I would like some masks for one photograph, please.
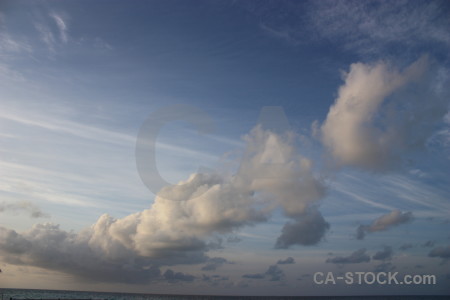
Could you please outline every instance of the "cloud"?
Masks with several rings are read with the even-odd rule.
[[[314,245],[318,243],[322,238],[330,226],[324,219],[322,215],[317,210],[313,210],[307,215],[302,217],[298,217],[294,222],[289,222],[284,225],[281,235],[278,238],[274,247],[283,249],[288,248],[293,245]]]
[[[41,40],[47,47],[51,52],[55,52],[55,48],[57,44],[57,40],[54,34],[50,28],[49,26],[42,22],[35,22],[34,26],[36,30],[39,34]]]
[[[435,125],[442,120],[447,110],[447,104],[444,96],[436,87],[436,74],[428,71],[429,62],[427,57],[423,56],[402,71],[385,62],[380,62],[373,64],[356,63],[351,65],[349,72],[344,74],[345,83],[339,89],[338,96],[320,129],[320,139],[338,166],[352,166],[372,171],[386,171],[401,167],[402,158],[413,152],[424,148],[427,140],[432,134]]]
[[[410,243],[406,243],[402,245],[399,247],[399,250],[406,250],[411,248],[414,246]]]
[[[297,221],[286,225],[277,243],[281,248],[296,244],[310,245],[319,242],[328,226],[316,208],[317,201],[325,194],[323,182],[313,176],[311,161],[296,152],[294,146],[295,139],[291,133],[277,134],[258,126],[243,138],[247,143],[247,150],[238,172],[232,176],[213,173],[195,173],[178,185],[167,186],[160,191],[148,209],[117,219],[105,214],[100,217],[95,224],[77,233],[63,231],[55,224],[39,224],[22,234],[2,227],[0,237],[0,255],[7,261],[14,264],[25,264],[69,273],[82,280],[88,279],[98,281],[141,283],[159,279],[180,280],[189,278],[166,271],[162,276],[159,268],[166,266],[206,263],[205,268],[213,270],[226,262],[221,258],[208,258],[207,252],[222,246],[220,235],[230,235],[245,226],[266,222],[274,210],[280,208],[287,217]],[[276,278],[276,268],[270,276]]]
[[[415,264],[415,268],[422,269],[424,268],[424,266],[419,264],[417,264],[416,266]]]
[[[256,273],[254,274],[245,274],[242,276],[243,278],[254,279],[261,279],[265,278],[265,274],[261,273]]]
[[[428,45],[430,50],[441,51],[450,46],[450,39],[446,29],[450,26],[450,22],[447,16],[449,12],[448,7],[441,1],[431,1],[427,2],[413,1],[309,1],[308,18],[312,27],[308,28],[319,38],[334,42],[339,42],[339,46],[346,50],[365,56],[380,55],[397,52],[395,47],[401,47],[403,55],[416,51],[423,51],[423,45]]]
[[[204,274],[202,274],[202,281],[206,282],[212,285],[212,286],[216,286],[223,282],[225,282],[229,281],[229,277],[228,276],[224,276],[218,275],[217,274],[209,276]],[[229,284],[228,282],[227,284]]]
[[[229,238],[228,236],[226,240],[227,242],[228,243],[239,243],[241,240],[242,239],[237,236],[229,236]]]
[[[386,245],[382,251],[380,251],[376,252],[375,255],[372,256],[372,259],[377,260],[390,260],[392,257],[393,252],[392,247],[387,246]]]
[[[195,276],[188,274],[187,274],[180,272],[174,272],[173,270],[169,269],[164,272],[163,276],[167,281],[171,283],[182,282],[190,282],[194,281],[195,277]]]
[[[27,201],[19,201],[21,202],[13,203],[5,203],[7,202],[0,203],[0,213],[9,211],[10,212],[16,212],[25,211],[29,213],[31,218],[47,218],[50,216],[49,215],[41,211],[41,209],[32,203]]]
[[[433,146],[438,149],[442,149],[443,151],[442,152],[446,154],[447,158],[450,159],[449,151],[450,147],[450,112],[449,112],[445,115],[444,120],[445,127],[444,125],[442,129],[441,129],[436,132],[428,141],[427,145]],[[450,77],[450,71],[447,71],[446,77]]]
[[[283,271],[276,265],[270,265],[266,272],[262,273],[249,274],[245,274],[242,276],[243,278],[254,279],[263,279],[268,278],[270,282],[271,281],[280,281],[285,279],[285,275]]]
[[[344,51],[370,58],[391,55],[397,55],[403,58],[418,52],[429,51],[448,58],[447,50],[450,45],[450,40],[447,29],[450,25],[448,17],[449,9],[445,1],[383,1],[331,0],[317,1],[245,1],[234,3],[248,12],[256,16],[262,31],[271,37],[285,41],[295,46],[307,44],[331,44],[338,50]]]
[[[385,262],[375,266],[374,271],[375,272],[387,272],[392,271],[396,268],[392,263],[388,262]]]
[[[206,271],[211,271],[216,270],[216,269],[224,264],[229,264],[232,263],[227,260],[227,259],[220,257],[216,257],[208,259],[207,263],[200,269]]]
[[[357,229],[357,233],[356,235],[357,239],[363,239],[366,233],[368,233],[380,231],[384,231],[392,227],[412,221],[413,217],[412,212],[406,212],[402,213],[402,212],[398,210],[394,210],[387,214],[381,216],[373,221],[371,225],[360,225]]]
[[[290,257],[287,258],[283,260],[283,259],[278,260],[277,263],[278,264],[295,264],[295,262],[294,258]]]
[[[329,258],[325,261],[328,263],[341,264],[343,264],[362,263],[371,261],[370,260],[370,256],[366,254],[366,250],[367,249],[363,248],[353,252],[351,255],[344,257],[346,256],[339,256],[331,258]]]
[[[422,247],[433,247],[435,244],[435,242],[431,240],[429,240],[422,244]]]
[[[295,45],[299,44],[299,42],[295,37],[290,29],[286,28],[280,29],[282,28],[271,27],[270,24],[267,24],[263,22],[260,23],[260,28],[270,36],[281,39],[285,40],[290,43]]]
[[[161,275],[157,264],[146,259],[132,254],[119,244],[115,244],[110,241],[108,253],[103,252],[90,229],[76,234],[62,230],[56,225],[47,223],[35,225],[27,232],[20,234],[12,230],[0,228],[0,252],[5,262],[18,265],[29,265],[61,271],[77,276],[80,280],[87,281],[91,280],[100,281],[135,283],[145,283],[151,278],[157,278]]]
[[[247,150],[241,163],[236,182],[237,185],[248,184],[252,190],[260,191],[274,198],[282,208],[285,215],[291,218],[295,218],[303,215],[308,212],[309,207],[325,196],[326,188],[322,180],[315,177],[313,173],[313,165],[312,161],[296,152],[294,146],[296,136],[291,131],[283,135],[275,133],[269,130],[263,130],[259,124],[252,130],[250,134],[243,137],[247,145]]]
[[[50,12],[46,18],[40,18],[41,20],[34,22],[34,27],[39,34],[41,40],[47,47],[51,52],[55,53],[58,47],[62,46],[67,44],[70,40],[68,32],[68,25],[67,18],[62,15],[64,14],[54,12]],[[50,20],[47,18],[50,17]]]
[[[441,246],[442,247],[437,247],[431,250],[428,255],[430,257],[437,257],[445,259],[450,259],[450,246],[445,247]]]
[[[17,54],[24,55],[32,53],[33,49],[27,41],[13,37],[7,32],[0,32],[0,55],[3,60],[10,58]]]
[[[225,280],[229,280],[229,277],[225,276],[217,275],[218,274],[212,275],[211,276],[205,275],[203,274],[202,276],[202,280],[205,281],[222,280],[224,281]]]
[[[60,40],[64,43],[66,44],[68,41],[69,40],[67,31],[68,31],[67,23],[63,18],[62,16],[53,12],[53,13],[50,14],[50,16],[54,21],[57,27],[59,34]]]
[[[268,276],[270,281],[280,281],[284,279],[285,277],[285,275],[283,271],[276,265],[271,265],[265,273],[266,276]]]

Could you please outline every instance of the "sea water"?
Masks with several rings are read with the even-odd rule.
[[[189,300],[226,299],[240,300],[241,299],[281,299],[285,300],[292,299],[311,299],[315,300],[336,299],[342,300],[347,299],[356,300],[360,299],[379,300],[384,299],[399,300],[410,299],[414,300],[435,299],[449,299],[444,296],[326,296],[328,297],[320,296],[300,296],[296,297],[284,296],[276,297],[278,296],[217,296],[195,295],[166,295],[144,294],[122,293],[100,292],[71,291],[53,290],[16,289],[15,289],[0,289],[0,300],[21,299],[93,299],[98,300],[102,299],[106,300],[124,300],[128,299],[133,300],[178,300],[185,299]]]

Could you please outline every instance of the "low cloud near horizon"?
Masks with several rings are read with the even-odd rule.
[[[290,257],[289,257],[285,259],[281,259],[277,261],[277,264],[294,264],[296,263],[294,258]]]
[[[183,184],[163,188],[149,209],[118,219],[104,214],[93,225],[78,233],[64,231],[54,224],[38,224],[28,231],[21,233],[5,228],[0,228],[0,252],[7,263],[19,265],[31,265],[65,272],[76,276],[81,279],[91,279],[96,281],[138,283],[164,279],[170,282],[194,280],[191,275],[169,270],[161,274],[160,267],[181,264],[195,264],[206,263],[204,268],[213,270],[228,261],[218,258],[209,258],[206,253],[215,247],[213,241],[219,234],[230,234],[242,227],[268,221],[275,209],[280,208],[286,217],[296,222],[286,224],[277,243],[283,247],[318,244],[329,227],[314,205],[323,197],[325,188],[323,183],[313,175],[312,162],[298,153],[294,147],[294,139],[289,133],[278,135],[257,125],[244,139],[247,143],[247,151],[238,173],[228,178],[219,174],[192,174]],[[282,275],[276,267],[266,275],[275,280]],[[289,226],[300,229],[294,233]]]
[[[352,264],[369,262],[370,261],[370,257],[367,253],[366,255],[366,248],[362,248],[355,251],[348,256],[337,256],[332,258],[328,258],[326,261],[327,263],[340,264]]]

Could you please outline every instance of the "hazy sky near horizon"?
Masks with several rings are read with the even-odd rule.
[[[164,293],[265,295],[449,294],[450,224],[450,105],[450,4],[446,1],[143,1],[2,1],[0,5],[0,270],[0,288],[31,288]],[[321,285],[313,282],[314,272],[330,272],[337,276],[346,272],[398,272],[402,275],[432,274],[437,276],[437,285]]]

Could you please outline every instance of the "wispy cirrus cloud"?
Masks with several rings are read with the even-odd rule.
[[[366,57],[381,57],[398,53],[400,48],[402,56],[407,56],[417,52],[427,51],[439,53],[447,56],[446,48],[450,46],[450,39],[447,29],[450,25],[448,17],[450,10],[445,1],[385,1],[328,0],[324,1],[290,1],[274,2],[270,1],[258,2],[246,2],[237,4],[258,17],[260,24],[260,28],[270,36],[284,40],[294,45],[300,45],[313,42],[320,43],[324,41],[333,43],[339,49]]]
[[[109,125],[110,119],[105,118],[84,122],[77,117],[85,111],[72,110],[44,102],[37,104],[31,109],[25,109],[20,105],[9,105],[6,101],[1,104],[0,122],[1,126],[0,135],[2,139],[0,143],[0,166],[7,176],[0,181],[0,192],[7,194],[20,200],[25,199],[38,203],[47,203],[54,207],[63,206],[101,208],[108,207],[116,211],[124,211],[128,213],[142,208],[142,201],[147,200],[151,192],[142,187],[142,183],[137,175],[133,152],[136,141],[136,135],[125,131],[116,131],[105,125],[105,119]],[[194,148],[196,144],[190,142],[188,147],[184,142],[168,143],[158,140],[155,147],[173,160],[183,161],[188,157],[206,164],[212,164],[218,161],[219,157],[204,149]],[[127,198],[127,203],[121,201],[112,205],[116,200]],[[172,172],[181,177],[182,171],[178,170]],[[220,143],[231,143],[231,141],[224,140]]]
[[[66,52],[68,45],[81,49],[85,47],[89,48],[93,52],[101,53],[115,49],[112,45],[101,36],[92,36],[88,33],[81,35],[74,35],[71,31],[74,22],[78,22],[82,19],[72,19],[70,14],[63,10],[54,10],[41,3],[30,8],[28,13],[16,12],[17,14],[13,17],[7,14],[1,16],[0,21],[2,28],[2,32],[0,32],[0,60],[4,62],[24,61],[31,62],[43,59],[53,58],[55,54]],[[19,18],[22,22],[18,22]]]
[[[67,19],[66,17],[66,21],[61,14],[58,14],[54,12],[53,11],[50,15],[50,16],[54,21],[57,27],[59,35],[60,41],[64,43],[65,44],[67,44],[69,40],[68,33]]]
[[[61,118],[55,117],[49,118],[46,114],[21,113],[15,112],[10,109],[5,109],[0,114],[0,119],[9,120],[21,124],[60,133],[72,135],[77,137],[94,141],[114,144],[118,145],[133,144],[136,142],[136,136],[131,134],[124,133],[99,127],[99,126],[82,124],[82,122],[72,121],[67,118]],[[158,147],[168,151],[172,151],[205,159],[214,160],[218,158],[205,152],[201,152],[185,147],[181,147],[171,144],[163,143],[158,141]]]
[[[50,12],[50,13],[40,20],[34,21],[34,26],[39,34],[41,40],[47,47],[52,53],[56,52],[58,48],[66,44],[70,41],[67,18],[62,15],[64,14],[54,12]]]
[[[14,55],[28,53],[32,53],[32,46],[26,41],[17,37],[13,37],[10,33],[4,31],[0,33],[0,58],[3,59],[11,58]]]
[[[55,36],[50,27],[43,23],[39,23],[37,22],[34,24],[35,28],[39,34],[40,39],[47,47],[50,51],[54,53],[56,51],[55,49],[57,41]]]
[[[343,0],[339,1],[309,1],[308,18],[312,26],[309,30],[316,33],[317,37],[329,40],[333,42],[339,41],[339,45],[345,49],[363,55],[381,55],[399,47],[407,51],[423,51],[423,44],[428,45],[434,48],[442,47],[446,48],[450,46],[450,39],[447,29],[450,25],[450,21],[448,18],[449,8],[444,1],[430,1],[426,2],[414,1],[354,1]]]
[[[442,217],[442,212],[448,211],[450,208],[448,201],[448,193],[447,189],[443,187],[433,186],[416,179],[399,174],[389,174],[381,177],[381,183],[386,191],[390,194],[413,205],[417,205],[418,208],[428,210],[432,210],[436,212],[436,215]],[[432,201],[426,200],[428,199],[432,199]],[[417,210],[417,215],[420,213]]]
[[[17,202],[4,202],[0,203],[0,213],[5,212],[14,212],[18,213],[22,211],[28,212],[32,218],[45,218],[49,217],[49,215],[45,213],[37,206],[31,202],[27,201],[19,201]]]
[[[85,187],[80,189],[80,184],[87,184],[89,180],[80,176],[75,175],[64,172],[51,171],[46,168],[35,167],[23,164],[0,161],[0,167],[4,170],[9,173],[9,177],[2,180],[0,184],[0,193],[7,194],[17,199],[31,199],[34,201],[42,201],[71,206],[88,207],[99,207],[99,203],[93,203],[90,198],[96,194]]]
[[[1,81],[7,84],[10,82],[18,82],[22,83],[26,81],[24,74],[19,70],[12,65],[13,62],[19,58],[26,57],[32,54],[33,50],[32,46],[26,39],[17,37],[12,35],[5,30],[0,33],[0,75]]]

